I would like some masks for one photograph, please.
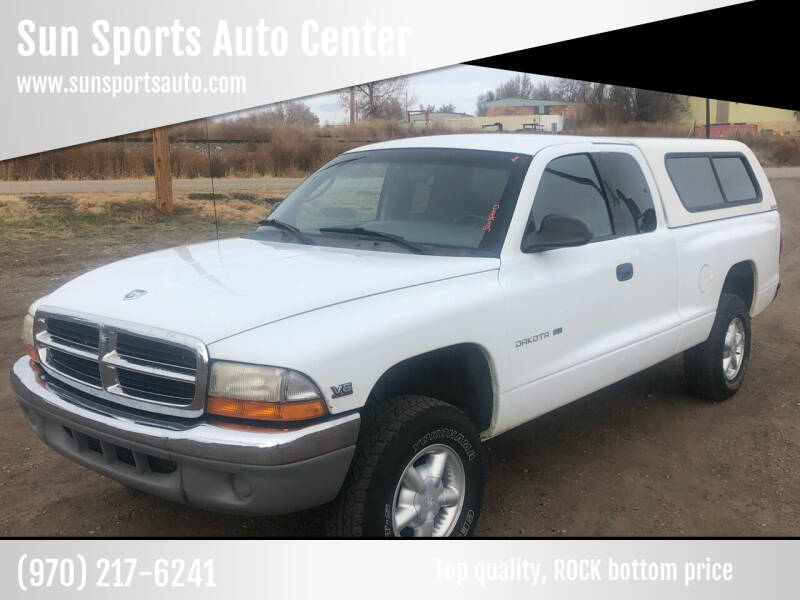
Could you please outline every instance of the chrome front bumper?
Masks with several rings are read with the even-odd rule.
[[[121,411],[61,387],[57,381],[45,381],[25,356],[12,366],[11,383],[31,428],[49,446],[72,460],[131,486],[161,497],[212,510],[258,515],[287,513],[326,503],[337,495],[351,462],[360,424],[360,416],[355,412],[297,429],[277,430],[233,428],[195,421],[173,421]]]

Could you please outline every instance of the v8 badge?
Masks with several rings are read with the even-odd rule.
[[[331,386],[332,398],[338,398],[344,396],[351,395],[353,392],[352,382],[347,382],[342,384],[334,386]]]

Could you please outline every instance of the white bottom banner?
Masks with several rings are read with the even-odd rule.
[[[760,598],[796,595],[800,557],[800,540],[493,540],[429,541],[279,540],[5,540],[0,547],[4,598],[37,596],[46,590],[51,594],[87,597],[140,597],[143,593],[176,598],[218,597],[224,594],[278,598],[314,598],[332,597],[406,599],[416,596],[450,598],[529,598],[533,595],[549,598],[666,598],[691,597]]]

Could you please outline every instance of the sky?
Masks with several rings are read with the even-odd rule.
[[[494,88],[518,73],[511,71],[466,65],[457,65],[409,76],[408,94],[410,98],[416,98],[415,109],[420,104],[432,104],[438,106],[451,103],[456,105],[456,112],[475,113],[477,95]],[[328,93],[300,99],[318,116],[321,124],[330,123],[334,124],[345,122],[349,117],[347,109],[339,105],[337,93]],[[531,75],[534,83],[552,79],[545,76]]]

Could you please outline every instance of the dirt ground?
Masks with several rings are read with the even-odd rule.
[[[486,501],[476,534],[491,536],[800,536],[800,287],[800,178],[780,178],[773,181],[783,220],[782,290],[774,306],[753,322],[752,358],[746,382],[739,394],[724,404],[711,404],[685,395],[680,359],[676,357],[490,441]],[[0,221],[0,466],[0,536],[321,536],[321,509],[275,518],[240,518],[201,511],[135,492],[67,460],[45,447],[26,426],[5,374],[22,351],[19,335],[23,313],[30,302],[80,273],[105,262],[151,249],[213,237],[213,227],[206,222],[175,223],[155,220],[132,229],[116,227],[71,231],[56,228],[36,232],[37,222],[20,226]],[[223,226],[223,233],[234,234],[249,228],[240,222]]]

